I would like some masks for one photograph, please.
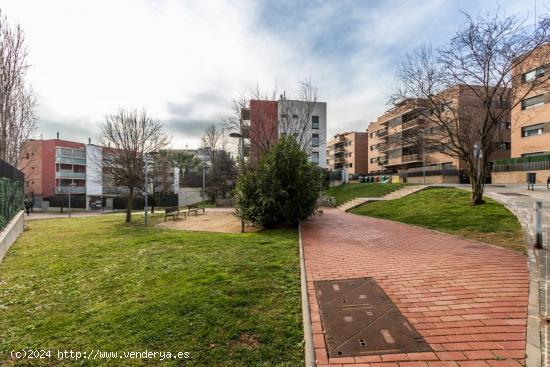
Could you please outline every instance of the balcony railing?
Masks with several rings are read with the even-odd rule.
[[[419,118],[418,118],[411,121],[405,122],[402,125],[402,130],[408,129],[410,128],[417,127],[423,124],[424,120]]]
[[[382,152],[383,151],[387,151],[388,149],[388,144],[381,144],[378,146],[378,150]]]
[[[78,194],[85,193],[87,189],[83,186],[77,186],[73,187],[67,186],[56,186],[55,189],[55,193],[58,194],[68,194],[70,190],[71,194]]]
[[[413,155],[408,155],[402,156],[402,160],[405,164],[407,162],[422,161],[422,155],[420,154],[411,154]]]
[[[81,165],[86,165],[86,159],[84,158],[73,158],[60,156],[56,156],[56,163],[74,164]]]
[[[345,152],[345,148],[343,147],[337,147],[334,149],[334,153],[336,154],[340,153],[344,153]]]
[[[388,135],[388,130],[386,129],[382,130],[379,130],[377,133],[377,137],[384,137]]]
[[[84,172],[77,172],[61,170],[60,171],[56,171],[55,177],[58,178],[68,178],[85,179],[86,177],[86,173]]]

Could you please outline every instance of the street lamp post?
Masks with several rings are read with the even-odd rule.
[[[145,154],[144,159],[144,225],[147,226],[148,222],[148,154]]]
[[[76,186],[77,185],[73,182],[72,181],[69,185],[68,205],[68,217],[71,218],[71,197],[72,187]]]
[[[203,162],[202,167],[202,200],[204,203],[205,199],[205,174],[207,166],[205,162]]]

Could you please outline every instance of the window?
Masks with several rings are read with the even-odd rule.
[[[540,77],[545,75],[545,71],[546,67],[542,66],[530,71],[523,74],[523,81],[526,82],[530,82],[535,80]]]
[[[298,115],[294,114],[293,116],[293,120],[296,121],[298,119]]]
[[[497,145],[497,149],[503,151],[512,149],[511,148],[511,142],[498,142]]]
[[[318,165],[319,161],[319,152],[312,152],[312,162],[317,163]]]
[[[544,95],[538,95],[538,96],[527,98],[521,101],[521,109],[523,110],[536,107],[541,105],[544,104]]]
[[[312,116],[312,129],[319,129],[319,116]]]
[[[370,135],[371,138],[374,138],[376,136],[375,132],[371,132]]]
[[[370,161],[370,163],[375,163],[377,160],[377,158],[371,158]]]
[[[312,146],[315,147],[319,147],[319,134],[312,134]]]
[[[526,137],[543,134],[544,130],[544,124],[538,124],[529,126],[522,128],[522,137]]]
[[[511,128],[511,122],[500,122],[500,129],[503,130],[510,130]]]
[[[375,145],[371,145],[370,148],[371,151],[375,150],[377,146]]]
[[[30,156],[28,152],[25,154],[25,157],[27,160],[30,159]]]

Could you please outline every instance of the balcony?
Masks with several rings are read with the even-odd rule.
[[[334,154],[344,153],[345,152],[345,148],[343,147],[336,147],[334,150]]]
[[[345,163],[345,159],[342,157],[337,157],[334,159],[334,163],[336,164],[340,164]]]
[[[378,149],[380,152],[387,151],[389,146],[388,145],[387,143],[383,143],[385,144],[380,144],[378,147]]]
[[[421,126],[424,122],[424,120],[419,118],[413,119],[415,120],[404,122],[402,125],[402,130],[406,130],[407,129]]]
[[[86,192],[86,190],[85,186],[76,186],[72,187],[68,186],[56,186],[55,189],[55,193],[58,194],[68,194],[69,192],[72,194],[82,194]]]
[[[61,171],[56,171],[55,178],[65,178],[82,179],[86,179],[86,173],[84,172],[76,172],[64,170],[59,170]]]
[[[406,155],[402,156],[402,159],[403,163],[417,162],[421,162],[422,160],[422,155],[420,154],[414,154],[410,155]]]
[[[86,165],[86,159],[84,158],[74,158],[62,156],[56,156],[56,163],[72,164],[81,165]]]
[[[384,137],[388,135],[388,129],[383,129],[385,130],[379,130],[377,133],[377,137],[382,138],[380,137]]]

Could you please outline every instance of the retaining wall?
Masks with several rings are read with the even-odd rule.
[[[0,234],[0,263],[11,246],[17,239],[19,235],[23,232],[24,228],[24,211],[19,211],[17,215],[12,219]]]

